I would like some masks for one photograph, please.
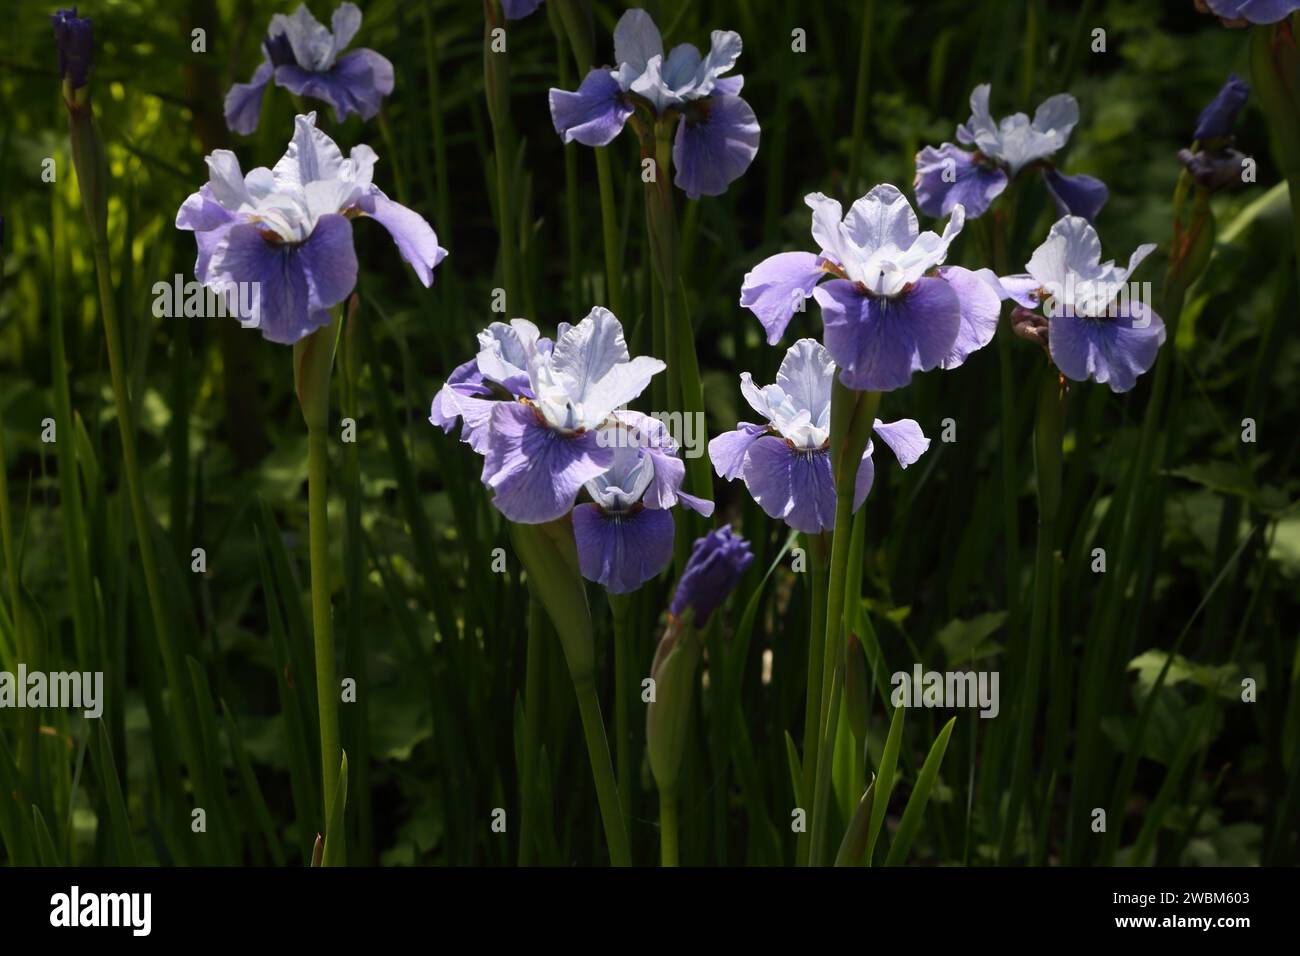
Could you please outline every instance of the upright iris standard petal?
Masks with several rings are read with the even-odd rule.
[[[1073,215],[1092,221],[1100,211],[1108,199],[1108,188],[1101,180],[1084,174],[1066,175],[1053,168],[1043,170],[1043,179],[1056,204],[1058,216]]]
[[[748,541],[733,532],[729,524],[708,533],[694,542],[690,556],[677,585],[669,610],[671,616],[680,618],[689,608],[693,613],[693,622],[698,627],[703,627],[717,608],[723,603],[736,586],[753,559]]]
[[[346,1],[334,10],[329,28],[318,22],[304,3],[290,15],[274,14],[264,42],[264,60],[249,83],[235,83],[225,97],[225,117],[229,129],[244,136],[256,131],[264,89],[271,82],[297,95],[317,99],[330,104],[339,123],[355,112],[367,121],[377,115],[383,100],[394,89],[394,70],[390,61],[375,51],[364,48],[342,53],[360,29],[363,14],[355,4]]]
[[[922,278],[906,293],[895,298],[864,296],[852,283],[838,279],[818,287],[814,295],[822,310],[826,347],[840,369],[841,380],[849,387],[858,390],[887,391],[908,385],[914,372],[935,369],[948,359],[961,328],[962,302],[954,288],[941,278]]]
[[[776,345],[796,311],[802,310],[804,301],[812,296],[815,285],[828,276],[821,264],[821,256],[808,252],[787,252],[774,255],[762,261],[744,276],[739,304],[751,310],[763,326],[769,345]]]
[[[603,585],[613,594],[625,594],[636,590],[663,571],[672,558],[675,529],[673,517],[668,511],[642,507],[626,513],[606,513],[595,504],[580,504],[573,510],[573,524],[581,574],[587,579]]]
[[[918,208],[927,215],[936,218],[951,214],[956,205],[963,205],[968,216],[977,217],[985,213],[993,201],[1005,190],[1009,180],[1007,172],[998,165],[978,161],[973,154],[948,142],[937,148],[927,147],[917,154],[914,187]]]
[[[529,524],[542,523],[560,518],[572,509],[578,492],[584,484],[606,471],[614,461],[614,449],[601,447],[595,432],[563,433],[547,426],[527,404],[501,402],[493,409],[481,480],[495,493],[494,504],[509,520]]]
[[[626,100],[618,83],[606,68],[590,70],[575,93],[552,88],[549,92],[549,104],[554,127],[565,143],[576,141],[588,146],[597,147],[607,145],[618,135],[634,110]]]
[[[692,199],[698,199],[701,195],[714,196],[723,194],[729,185],[746,171],[756,155],[759,147],[760,129],[754,113],[746,101],[738,96],[712,96],[698,101],[685,112],[678,126],[674,143],[673,158],[675,173],[674,183]]]
[[[1236,120],[1249,95],[1250,87],[1234,73],[1230,75],[1215,97],[1199,115],[1194,135],[1194,140],[1203,141],[1228,138],[1232,135]]]

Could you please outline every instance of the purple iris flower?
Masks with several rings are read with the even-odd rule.
[[[1280,21],[1291,13],[1300,9],[1300,0],[1198,0],[1197,5],[1203,10],[1208,9],[1225,21],[1234,21],[1255,24],[1271,24]]]
[[[1236,120],[1249,95],[1250,86],[1234,73],[1229,75],[1223,86],[1212,101],[1199,115],[1194,137],[1197,141],[1204,141],[1228,138],[1232,136]]]
[[[77,7],[61,9],[50,16],[56,43],[60,78],[67,81],[73,91],[86,85],[93,60],[93,23],[91,19],[77,17]]]
[[[513,319],[510,324],[495,322],[477,335],[480,351],[474,358],[456,368],[432,401],[430,423],[449,433],[459,419],[462,424],[461,439],[480,455],[486,452],[492,410],[495,402],[534,398],[527,372],[528,352],[525,341],[544,356],[549,354],[553,346],[551,339],[541,337],[533,324],[523,319]]]
[[[731,531],[730,525],[725,525],[696,540],[671,602],[669,611],[672,618],[679,618],[689,609],[693,610],[693,622],[696,627],[703,627],[717,607],[723,603],[736,586],[753,559],[749,542]]]
[[[661,421],[635,411],[614,412],[598,433],[598,443],[614,450],[611,467],[583,485],[593,501],[575,506],[572,517],[580,570],[584,577],[602,585],[614,594],[630,593],[660,573],[671,560],[675,531],[669,508],[678,503],[707,517],[713,513],[714,503],[680,491],[686,471],[675,441]]]
[[[1058,172],[1048,159],[1065,145],[1079,117],[1078,104],[1072,95],[1058,94],[1041,103],[1032,119],[1020,112],[995,121],[989,110],[990,84],[979,84],[970,96],[971,117],[956,129],[959,142],[976,148],[971,152],[950,143],[923,149],[916,157],[915,193],[921,212],[936,218],[950,213],[957,204],[963,205],[971,218],[981,216],[1021,171],[1028,168],[1039,169],[1061,215],[1074,214],[1093,220],[1108,198],[1108,190],[1102,181],[1087,175],[1068,176]]]
[[[543,0],[501,0],[502,8],[506,20],[516,20],[524,18],[535,12]]]
[[[352,218],[368,215],[389,231],[400,253],[426,287],[431,285],[433,270],[447,254],[427,221],[413,211],[389,199],[371,180],[378,157],[368,145],[355,146],[346,160],[333,140],[315,126],[315,113],[296,117],[294,137],[273,169],[258,167],[243,175],[234,152],[218,149],[206,158],[210,180],[187,198],[176,215],[176,228],[194,232],[199,250],[194,273],[200,283],[224,297],[229,312],[247,327],[259,328],[268,341],[289,345],[329,322],[328,309],[344,300],[354,289],[358,269],[352,235]]]
[[[812,234],[821,252],[786,252],[765,259],[744,277],[739,304],[752,310],[766,331],[769,344],[775,344],[805,299],[813,295],[822,309],[826,345],[840,370],[841,381],[852,389],[882,391],[906,386],[913,372],[960,366],[970,354],[987,344],[995,334],[1000,305],[996,292],[978,274],[956,266],[942,266],[950,244],[964,226],[964,208],[957,204],[942,236],[930,231],[919,233],[917,216],[903,194],[894,185],[877,185],[842,217],[841,204],[817,192],[804,198],[812,210]]]
[[[331,104],[338,123],[354,112],[366,121],[378,114],[383,98],[393,91],[394,71],[390,60],[366,47],[342,54],[361,26],[362,14],[358,6],[346,1],[335,10],[331,19],[332,30],[316,20],[304,3],[292,15],[274,14],[263,45],[265,56],[250,82],[233,84],[225,99],[225,119],[230,130],[246,136],[257,129],[264,90],[271,81],[294,94],[309,97]]]
[[[582,486],[608,471],[615,464],[616,448],[597,433],[609,423],[614,411],[634,399],[666,365],[650,357],[630,358],[619,319],[606,309],[596,307],[577,325],[562,323],[550,350],[540,345],[536,326],[519,319],[511,324],[517,335],[528,385],[518,382],[519,400],[494,402],[487,420],[482,480],[494,493],[494,504],[509,520],[528,524],[545,523],[569,513]]]
[[[1046,241],[1034,252],[1026,267],[1028,273],[1001,278],[1003,297],[1014,299],[1024,310],[1041,310],[1046,319],[1048,347],[1053,364],[1069,379],[1076,381],[1094,380],[1108,385],[1115,393],[1131,390],[1139,376],[1151,368],[1166,337],[1164,323],[1128,280],[1143,260],[1156,248],[1154,244],[1143,244],[1132,253],[1126,269],[1111,261],[1101,262],[1101,242],[1093,226],[1081,217],[1064,217],[1054,224]]]
[[[665,57],[662,36],[646,11],[632,8],[619,19],[614,32],[616,68],[591,69],[576,92],[550,89],[549,100],[554,126],[563,139],[598,148],[612,141],[639,106],[659,120],[677,121],[672,160],[676,171],[674,181],[691,198],[719,195],[748,168],[758,150],[760,130],[753,110],[739,95],[743,85],[743,76],[722,76],[733,68],[743,48],[740,36],[732,31],[713,31],[707,56],[690,43],[677,44]]]
[[[730,480],[741,478],[757,503],[771,517],[785,521],[793,529],[810,534],[830,530],[834,525],[836,504],[829,449],[832,382],[836,366],[829,352],[816,339],[801,339],[788,350],[778,372],[776,384],[758,388],[749,373],[741,374],[741,391],[751,407],[766,420],[763,424],[740,422],[736,429],[713,438],[708,446],[717,475]],[[903,468],[915,462],[930,444],[916,421],[905,419],[888,424],[875,419],[873,430],[891,447]],[[869,440],[857,472],[853,508],[856,512],[866,498],[874,481],[873,446]]]

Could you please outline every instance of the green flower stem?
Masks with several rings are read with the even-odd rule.
[[[293,354],[296,390],[308,432],[308,498],[310,574],[313,634],[322,765],[324,805],[327,815],[333,815],[342,759],[338,716],[339,693],[332,628],[328,533],[328,443],[330,378],[341,325],[342,307],[334,309],[332,322],[296,343]],[[338,834],[337,853],[331,859],[344,859],[343,834]],[[327,831],[324,836],[328,842],[333,835]]]
[[[523,765],[520,784],[522,813],[521,832],[518,857],[520,866],[530,865],[533,856],[538,809],[536,791],[537,758],[539,754],[542,710],[542,687],[544,680],[543,644],[547,636],[545,609],[539,600],[530,596],[526,658],[526,680],[524,708],[524,742]]]
[[[867,444],[880,398],[878,393],[852,391],[836,377],[832,388],[831,439],[832,473],[836,491],[836,511],[827,586],[822,685],[817,725],[819,762],[827,758],[826,741],[833,739],[839,715],[838,699],[833,710],[830,706],[836,674],[842,657],[841,640],[847,582],[847,569],[852,535],[854,490],[859,465]],[[815,799],[810,829],[814,836],[807,862],[812,865],[817,859],[818,809]],[[822,773],[813,778],[820,781]]]
[[[614,625],[615,746],[618,786],[622,802],[622,810],[625,817],[630,815],[631,769],[628,681],[628,643],[629,599],[627,595],[610,594],[609,599]]]
[[[661,120],[652,126],[638,117],[634,119],[642,140],[642,157],[654,159],[655,179],[645,185],[646,219],[653,268],[661,290],[662,315],[653,341],[663,343],[669,403],[680,399],[683,413],[699,423],[704,421],[703,395],[693,329],[688,310],[685,290],[679,275],[678,260],[680,247],[671,177],[671,158],[675,123]],[[699,456],[686,459],[689,490],[700,497],[712,498],[712,480],[707,456]],[[695,518],[682,516],[688,528],[696,529],[700,522]]]
[[[16,661],[36,668],[39,664],[29,641],[23,611],[17,550],[14,544],[14,529],[10,505],[4,436],[3,408],[0,406],[0,547],[6,568],[10,605],[9,614],[15,637]],[[24,709],[19,714],[19,744],[17,761],[20,769],[27,770],[31,763],[31,754],[36,733],[38,711]]]
[[[518,239],[515,229],[510,183],[510,171],[513,164],[513,141],[509,108],[509,65],[507,52],[492,51],[492,33],[495,28],[505,26],[499,0],[485,0],[484,58],[485,87],[493,141],[501,272],[509,308],[517,311],[522,305],[516,259],[516,246]]]
[[[847,179],[848,190],[853,199],[857,197],[857,186],[868,99],[872,44],[875,21],[875,0],[865,0],[859,54],[851,132],[851,146]]]
[[[1056,526],[1061,496],[1063,427],[1065,400],[1063,381],[1054,367],[1049,364],[1044,370],[1037,408],[1034,437],[1038,516],[1034,587],[1027,661],[1024,678],[1007,811],[1000,842],[999,862],[1004,865],[1010,862],[1030,769],[1030,752],[1038,705],[1038,691],[1047,628],[1051,619]]]
[[[630,848],[617,784],[611,760],[594,681],[589,676],[583,680],[575,680],[574,685],[597,793],[599,807],[603,819],[612,864],[616,866],[631,866]]]
[[[678,814],[677,795],[674,789],[666,789],[660,788],[660,824],[661,866],[666,867],[677,867],[679,863],[678,836]]]
[[[126,369],[113,292],[109,283],[109,262],[107,236],[102,234],[95,237],[94,256],[98,287],[123,457],[123,467],[152,620],[163,658],[167,680],[175,705],[173,716],[178,724],[183,755],[200,801],[207,800],[200,740],[196,731],[191,680],[183,664],[181,650],[169,621],[163,598],[150,518],[143,492],[136,444],[134,411],[127,384]]]
[[[558,635],[577,698],[603,825],[612,863],[618,867],[631,864],[629,841],[594,680],[594,645],[584,583],[579,572],[572,528],[565,518],[542,525],[507,524],[514,547],[527,574],[530,593],[543,604]]]
[[[1019,632],[1020,610],[1020,569],[1018,504],[1019,476],[1017,458],[1018,445],[1016,441],[1015,387],[1012,346],[1013,333],[1009,323],[1000,321],[995,335],[999,366],[999,396],[1002,427],[1001,456],[1001,485],[1006,564],[1006,594],[1008,633],[1013,644]],[[1010,270],[1007,246],[1011,215],[998,210],[988,217],[991,224],[991,256],[995,273],[999,276],[1006,276]],[[1013,187],[1009,186],[1003,203],[1013,214],[1015,197]]]
[[[622,264],[620,250],[617,203],[614,194],[613,178],[609,148],[594,148],[601,211],[601,220],[606,282],[605,304],[617,316],[624,319],[622,295]],[[589,6],[578,0],[555,0],[547,6],[556,10],[561,21],[576,63],[579,81],[590,71],[593,61],[593,28]]]
[[[806,535],[801,536],[809,561],[810,581],[810,619],[807,688],[805,706],[802,779],[802,788],[805,803],[814,792],[819,745],[823,662],[826,628],[825,624],[827,584],[827,542],[824,534]],[[796,860],[800,866],[808,862],[810,833],[807,828],[798,836]]]

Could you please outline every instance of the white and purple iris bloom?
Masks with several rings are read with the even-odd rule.
[[[1151,368],[1166,337],[1164,323],[1143,298],[1148,284],[1137,285],[1128,281],[1141,262],[1156,248],[1154,244],[1141,245],[1132,253],[1126,268],[1101,259],[1101,242],[1093,226],[1081,217],[1064,217],[1054,224],[1046,241],[1036,249],[1026,266],[1027,273],[1000,279],[1004,297],[1013,299],[1024,309],[1041,312],[1046,319],[1047,343],[1052,362],[1067,378],[1076,381],[1094,380],[1119,393],[1132,389],[1138,377]]]
[[[709,452],[717,474],[728,480],[740,478],[765,513],[804,533],[818,533],[835,527],[836,494],[830,459],[831,395],[835,364],[829,352],[814,339],[801,339],[787,351],[774,384],[758,388],[748,372],[741,375],[741,390],[748,403],[766,422],[758,424],[740,422],[735,430],[721,434],[710,441]],[[916,461],[930,446],[916,421],[904,419],[889,424],[876,419],[872,429],[893,451],[904,469]],[[874,481],[873,445],[869,440],[857,473],[853,506],[855,512],[865,500]]]
[[[1228,23],[1272,24],[1279,21],[1300,9],[1300,0],[1197,0],[1197,6],[1203,11],[1207,9]]]
[[[331,30],[316,20],[304,3],[292,15],[274,14],[263,45],[264,57],[250,82],[233,84],[225,99],[224,110],[228,128],[241,135],[251,134],[258,126],[263,95],[268,84],[272,82],[294,94],[318,99],[332,106],[338,123],[354,112],[366,121],[376,116],[384,99],[394,88],[394,71],[390,60],[373,50],[364,48],[342,53],[361,27],[362,13],[356,5],[345,1],[332,13]]]
[[[1032,168],[1039,169],[1061,215],[1072,214],[1093,220],[1108,198],[1108,188],[1098,179],[1085,175],[1064,176],[1047,160],[1065,145],[1080,116],[1076,99],[1066,93],[1051,97],[1039,105],[1032,120],[1022,112],[995,121],[989,110],[990,84],[978,85],[970,96],[971,117],[956,129],[959,142],[976,148],[972,153],[948,142],[937,148],[927,147],[917,154],[914,187],[919,209],[931,218],[949,214],[959,203],[973,219],[983,214],[1021,171]]]
[[[461,440],[482,456],[486,452],[492,412],[496,402],[534,398],[527,370],[530,350],[548,356],[553,347],[552,339],[541,337],[534,324],[523,319],[514,319],[509,323],[495,322],[477,335],[480,350],[474,358],[457,367],[434,398],[429,421],[448,434],[459,420],[461,424]]]
[[[206,158],[210,180],[185,200],[176,217],[176,228],[194,232],[198,248],[195,279],[225,299],[227,310],[246,327],[258,328],[268,341],[290,345],[330,321],[329,309],[344,300],[354,289],[358,268],[352,234],[352,218],[370,216],[389,231],[400,253],[427,288],[432,282],[433,270],[447,254],[426,219],[390,199],[371,181],[378,157],[369,146],[357,145],[346,159],[332,139],[315,126],[315,113],[296,117],[294,137],[273,169],[258,167],[243,175],[234,152],[218,149]]]
[[[479,355],[456,368],[431,405],[430,422],[448,432],[461,421],[461,440],[485,457],[482,481],[495,492],[494,504],[509,520],[531,524],[555,520],[572,511],[581,574],[617,593],[631,592],[661,572],[671,558],[675,527],[668,510],[679,503],[708,517],[714,504],[681,491],[686,469],[678,445],[660,419],[620,408],[640,394],[665,364],[656,359],[629,356],[620,322],[607,309],[596,307],[578,325],[561,324],[555,341],[542,337],[534,324],[523,319],[494,323],[478,335]],[[574,507],[578,494],[585,489],[592,500]]]
[[[748,169],[758,150],[760,129],[753,110],[739,95],[743,85],[743,76],[722,76],[733,68],[743,48],[740,36],[732,31],[713,31],[707,56],[689,42],[676,45],[665,57],[662,36],[648,13],[632,8],[619,19],[614,32],[615,68],[602,67],[591,70],[575,93],[552,88],[548,96],[554,127],[566,143],[573,141],[597,148],[612,142],[638,107],[650,111],[658,122],[677,122],[672,158],[676,184],[692,199],[719,195]]]
[[[775,344],[807,297],[815,297],[823,316],[826,345],[845,385],[856,390],[885,391],[908,385],[913,372],[957,367],[994,337],[1000,309],[999,297],[984,274],[941,264],[964,223],[964,207],[956,205],[942,235],[919,231],[917,216],[904,195],[893,185],[881,184],[856,202],[845,216],[839,203],[819,193],[804,197],[812,211],[812,233],[820,252],[782,252],[761,262],[744,277],[739,303],[752,311],[766,330],[768,344]]]
[[[614,460],[608,469],[583,485],[593,501],[576,505],[573,511],[573,525],[580,569],[584,577],[606,587],[613,594],[631,593],[659,574],[671,561],[676,527],[668,509],[679,503],[708,518],[714,511],[714,503],[680,491],[686,472],[675,441],[661,421],[635,411],[615,411],[599,433],[599,443],[612,447]]]

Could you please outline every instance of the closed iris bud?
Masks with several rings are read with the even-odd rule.
[[[651,770],[660,791],[673,792],[678,782],[694,694],[695,673],[701,653],[701,644],[689,614],[685,618],[674,619],[658,645],[650,676],[654,682],[654,697],[647,709],[647,748]]]
[[[51,17],[65,104],[69,112],[70,139],[73,159],[86,217],[97,242],[106,238],[107,204],[107,161],[90,105],[88,80],[93,60],[93,27],[91,19],[78,17],[76,8],[58,11]]]

